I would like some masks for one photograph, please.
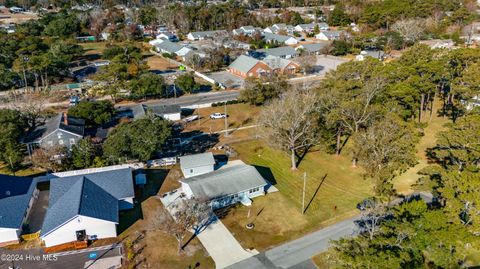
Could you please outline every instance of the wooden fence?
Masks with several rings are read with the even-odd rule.
[[[21,235],[21,238],[25,241],[32,241],[38,239],[40,236],[40,231],[39,231],[35,233]]]

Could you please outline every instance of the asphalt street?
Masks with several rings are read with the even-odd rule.
[[[11,251],[0,249],[0,269],[9,269],[12,265],[11,258],[15,258],[14,264],[16,269],[84,269],[85,263],[90,260],[100,259],[110,257],[121,256],[122,254],[120,245],[112,249],[98,250],[87,249],[78,251],[64,252],[58,253],[58,255],[54,254],[49,255],[39,249],[25,250]],[[89,256],[94,253],[94,258]]]
[[[273,248],[248,259],[242,261],[228,267],[226,269],[245,269],[243,268],[255,269],[315,269],[316,268],[311,261],[311,257],[324,251],[329,247],[330,240],[335,240],[344,237],[354,235],[356,231],[354,221],[358,218],[354,217],[327,227],[297,239]]]

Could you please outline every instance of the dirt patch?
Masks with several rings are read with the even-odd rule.
[[[178,65],[176,65],[161,57],[156,55],[154,56],[149,57],[146,59],[150,70],[157,70],[161,71],[166,70],[176,70],[178,67]]]

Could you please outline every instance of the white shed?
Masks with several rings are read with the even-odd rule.
[[[215,161],[212,152],[208,152],[206,153],[197,154],[180,157],[180,164],[182,172],[185,178],[189,178],[190,177],[205,174],[214,171]]]

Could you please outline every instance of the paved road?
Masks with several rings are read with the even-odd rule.
[[[217,92],[201,93],[189,95],[181,96],[175,99],[173,98],[166,99],[152,100],[144,102],[144,104],[154,105],[163,104],[175,104],[179,105],[184,108],[190,107],[193,108],[196,106],[201,105],[220,102],[224,102],[237,99],[241,91],[219,91]],[[129,106],[127,105],[121,105],[124,106]],[[131,105],[136,105],[135,103]]]
[[[0,249],[0,257],[2,257],[0,261],[0,269],[8,269],[13,263],[4,260],[7,258],[2,254],[10,254],[14,253],[19,255],[16,257],[22,257],[23,260],[15,262],[15,266],[21,269],[84,269],[85,263],[90,260],[89,257],[90,253],[97,252],[97,259],[119,256],[122,256],[121,247],[118,246],[112,249],[107,249],[92,251],[92,249],[88,249],[77,251],[65,252],[47,257],[45,253],[41,250],[37,249],[18,251],[7,251],[3,249]],[[48,262],[48,258],[52,259]]]
[[[304,236],[296,240],[284,244],[261,253],[253,257],[240,262],[226,268],[229,269],[241,269],[245,268],[254,269],[307,269],[316,268],[310,260],[311,257],[326,250],[329,245],[329,241],[338,239],[342,237],[354,235],[355,231],[355,226],[354,221],[358,218],[354,217],[327,227],[313,233]]]

